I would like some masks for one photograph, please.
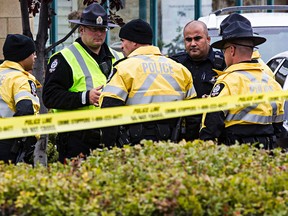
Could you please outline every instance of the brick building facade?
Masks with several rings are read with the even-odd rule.
[[[20,6],[19,0],[0,0],[0,51],[0,60],[3,59],[2,49],[5,38],[8,33],[22,33],[22,24]],[[59,17],[63,17],[59,20],[58,17],[58,25],[60,29],[58,33],[58,39],[61,39],[65,34],[69,32],[68,15],[70,13],[77,8],[83,9],[83,0],[78,0],[78,6],[75,0],[70,1],[66,0],[58,0],[59,9],[57,13]],[[125,23],[133,19],[139,17],[139,0],[122,0],[124,4],[124,9],[117,12],[123,19]],[[226,0],[220,1],[211,1],[213,10],[225,7],[234,5],[236,1]],[[119,41],[118,34],[120,28],[115,28],[110,31],[109,36],[109,40],[110,44],[114,43]],[[268,0],[243,0],[243,5],[258,4],[266,4]],[[146,0],[146,13],[147,21],[150,21],[150,0]],[[274,4],[288,4],[288,0],[274,0]],[[70,8],[66,7],[65,9],[61,8],[61,5],[66,5],[68,1],[72,3]],[[158,4],[159,8],[162,4],[165,4],[165,0],[158,0]],[[31,16],[31,28],[33,29],[34,24],[34,18]],[[71,43],[75,38],[71,38],[65,43]],[[161,18],[157,21],[161,22]],[[162,14],[157,14],[160,16]],[[37,22],[36,18],[35,22]],[[161,26],[160,22],[159,26]],[[64,24],[67,23],[67,25]]]
[[[0,50],[1,48],[0,55],[0,59],[4,59],[3,58],[2,48],[6,37],[8,33],[17,33],[21,34],[22,30],[22,25],[21,16],[20,5],[19,0],[8,0],[10,1],[4,0],[0,0],[0,6],[1,4],[0,11]]]

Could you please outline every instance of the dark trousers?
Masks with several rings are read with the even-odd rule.
[[[128,128],[129,128],[127,134],[129,134],[129,137],[130,141],[133,145],[135,144],[139,144],[142,139],[150,140],[155,141],[159,141],[171,139],[172,130],[173,130],[172,126],[166,123],[167,124],[153,124],[145,123],[143,124],[139,123],[141,124],[137,124],[129,125]]]
[[[61,163],[65,163],[65,159],[70,159],[74,157],[81,156],[81,155],[85,157],[89,155],[91,151],[97,148],[102,148],[102,146],[100,146],[100,130],[98,129],[94,129],[90,130],[85,130],[58,134],[56,139],[57,149],[59,153],[59,157],[58,159]]]
[[[11,149],[13,145],[16,141],[15,139],[7,139],[3,140],[0,140],[0,160],[4,161],[5,163],[9,163],[10,160],[12,162],[10,163],[15,163],[17,155],[11,152]]]

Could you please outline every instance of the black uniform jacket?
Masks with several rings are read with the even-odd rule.
[[[46,74],[43,90],[43,101],[44,105],[48,108],[61,109],[71,110],[85,106],[89,105],[89,91],[87,91],[86,96],[86,104],[82,104],[82,92],[69,92],[68,90],[73,84],[73,75],[72,70],[70,66],[60,52],[51,58],[48,64]],[[75,41],[82,45],[88,53],[94,58],[99,65],[104,62],[107,62],[108,68],[111,72],[113,54],[110,51],[108,46],[104,43],[101,48],[99,55],[97,55],[90,50],[81,40],[81,38],[79,38]]]
[[[218,51],[214,51],[210,46],[210,49],[207,58],[201,61],[195,61],[189,56],[187,52],[182,52],[169,57],[182,64],[187,68],[188,68],[192,75],[193,79],[193,84],[197,93],[197,98],[201,98],[205,95],[209,95],[213,87],[216,80],[217,73],[211,69],[224,70],[226,66],[223,54]],[[182,137],[188,140],[193,140],[199,138],[200,124],[201,124],[202,116],[201,114],[199,115],[190,116],[185,118],[186,126],[186,134]]]

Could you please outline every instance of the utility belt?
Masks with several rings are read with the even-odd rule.
[[[66,152],[67,148],[66,150],[69,141],[74,140],[76,144],[77,143],[81,142],[84,144],[90,146],[88,145],[100,144],[100,138],[101,134],[99,129],[87,129],[89,130],[72,131],[70,132],[58,133],[56,140],[57,149],[62,152]]]
[[[219,142],[229,146],[232,145],[236,144],[236,142],[239,142],[241,144],[247,144],[245,143],[255,144],[255,147],[260,148],[261,146],[259,145],[263,144],[263,148],[269,150],[275,148],[276,138],[275,136],[260,136],[246,137],[228,136],[226,138],[222,140],[220,138]]]
[[[78,140],[83,140],[81,141],[87,142],[91,140],[94,142],[98,141],[99,143],[101,133],[100,130],[101,129],[89,129],[87,130],[83,130],[67,132],[59,133],[58,136],[59,137],[64,141],[68,139],[70,137],[74,138]]]
[[[34,152],[36,141],[37,143],[37,139],[34,137],[25,137],[23,138],[15,139],[15,141],[14,141],[10,151],[14,154],[16,155],[15,164],[16,164],[19,162],[24,162],[29,163],[32,156]]]
[[[171,139],[171,137],[173,133],[173,127],[171,127],[171,124],[165,123],[158,123],[146,124],[140,123],[142,124],[136,124],[125,126],[120,126],[120,133],[118,141],[118,145],[121,147],[126,144],[138,144],[143,139],[147,139],[155,141],[166,140]]]

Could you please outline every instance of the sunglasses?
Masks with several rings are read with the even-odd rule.
[[[108,31],[108,27],[97,27],[87,26],[83,26],[86,28],[90,31],[93,32],[98,32],[98,31],[103,33]]]

